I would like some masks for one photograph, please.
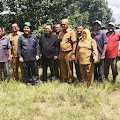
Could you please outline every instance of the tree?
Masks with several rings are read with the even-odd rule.
[[[34,31],[38,34],[43,32],[44,24],[49,23],[54,24],[62,21],[61,20],[61,19],[66,18],[68,18],[70,22],[71,27],[75,28],[78,24],[83,24],[85,27],[90,28],[92,27],[94,21],[97,19],[102,21],[103,25],[106,25],[108,22],[113,21],[112,17],[112,13],[110,8],[108,8],[108,6],[107,2],[104,1],[106,0],[11,0],[3,0],[4,2],[4,3],[11,12],[15,12],[17,14],[13,15],[9,14],[4,16],[0,16],[1,24],[5,26],[9,29],[12,22],[17,22],[21,24],[23,27],[24,22],[28,21],[31,22],[34,27],[32,28],[35,29],[39,29],[38,31]],[[6,24],[7,22],[7,26]]]

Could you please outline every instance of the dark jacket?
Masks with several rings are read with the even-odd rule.
[[[18,51],[17,52],[20,59],[22,57],[24,61],[32,61],[36,60],[36,55],[38,55],[39,57],[40,52],[39,47],[38,40],[35,34],[30,34],[30,37],[26,37],[28,36],[24,34],[22,35],[18,38]]]
[[[53,58],[54,56],[58,56],[59,52],[58,37],[56,35],[52,34],[49,36],[48,36],[45,34],[44,34],[40,37],[39,42],[39,44],[42,55],[43,56],[47,57],[48,58]]]

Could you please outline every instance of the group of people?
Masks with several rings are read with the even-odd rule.
[[[2,80],[2,72],[3,70],[5,80],[9,81],[9,77],[8,60],[12,61],[14,78],[15,80],[19,80],[18,68],[20,65],[21,73],[21,82],[26,81],[27,86],[32,85],[39,84],[39,74],[38,70],[39,70],[37,62],[40,59],[42,59],[42,70],[43,68],[42,77],[42,81],[47,83],[47,69],[49,65],[51,74],[50,78],[51,82],[57,78],[60,78],[62,82],[66,82],[70,85],[73,81],[73,62],[75,66],[77,78],[79,82],[85,82],[90,89],[93,85],[94,79],[101,83],[102,83],[104,78],[109,81],[108,77],[109,71],[109,65],[112,69],[113,79],[113,83],[115,83],[117,74],[118,76],[117,67],[117,61],[116,59],[118,52],[120,34],[115,32],[115,25],[111,21],[108,25],[108,31],[106,34],[101,31],[101,22],[98,20],[94,21],[93,30],[91,33],[88,29],[84,29],[83,25],[78,25],[76,29],[77,33],[69,27],[69,23],[68,19],[63,19],[60,24],[55,24],[55,31],[54,33],[52,27],[49,23],[45,27],[45,33],[38,39],[36,35],[32,33],[32,26],[30,22],[25,22],[23,32],[19,32],[20,28],[17,23],[12,23],[12,33],[10,33],[8,37],[5,35],[5,31],[1,26],[0,29],[0,80]]]

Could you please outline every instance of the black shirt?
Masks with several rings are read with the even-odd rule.
[[[47,34],[42,34],[42,35],[39,40],[39,43],[40,49],[42,53],[42,55],[48,58],[53,58],[54,56],[58,56],[59,52],[58,38],[57,35],[55,35],[51,33],[51,35],[49,36],[45,35]]]
[[[40,52],[39,47],[38,40],[35,34],[30,34],[30,37],[26,37],[28,36],[24,34],[22,35],[18,38],[18,53],[17,51],[19,58],[22,57],[24,61],[32,61],[36,60],[36,56],[38,55],[39,57]]]

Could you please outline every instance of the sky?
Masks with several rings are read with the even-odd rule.
[[[108,6],[112,9],[113,13],[113,18],[115,19],[115,23],[118,24],[120,24],[120,0],[105,0],[108,1]]]

